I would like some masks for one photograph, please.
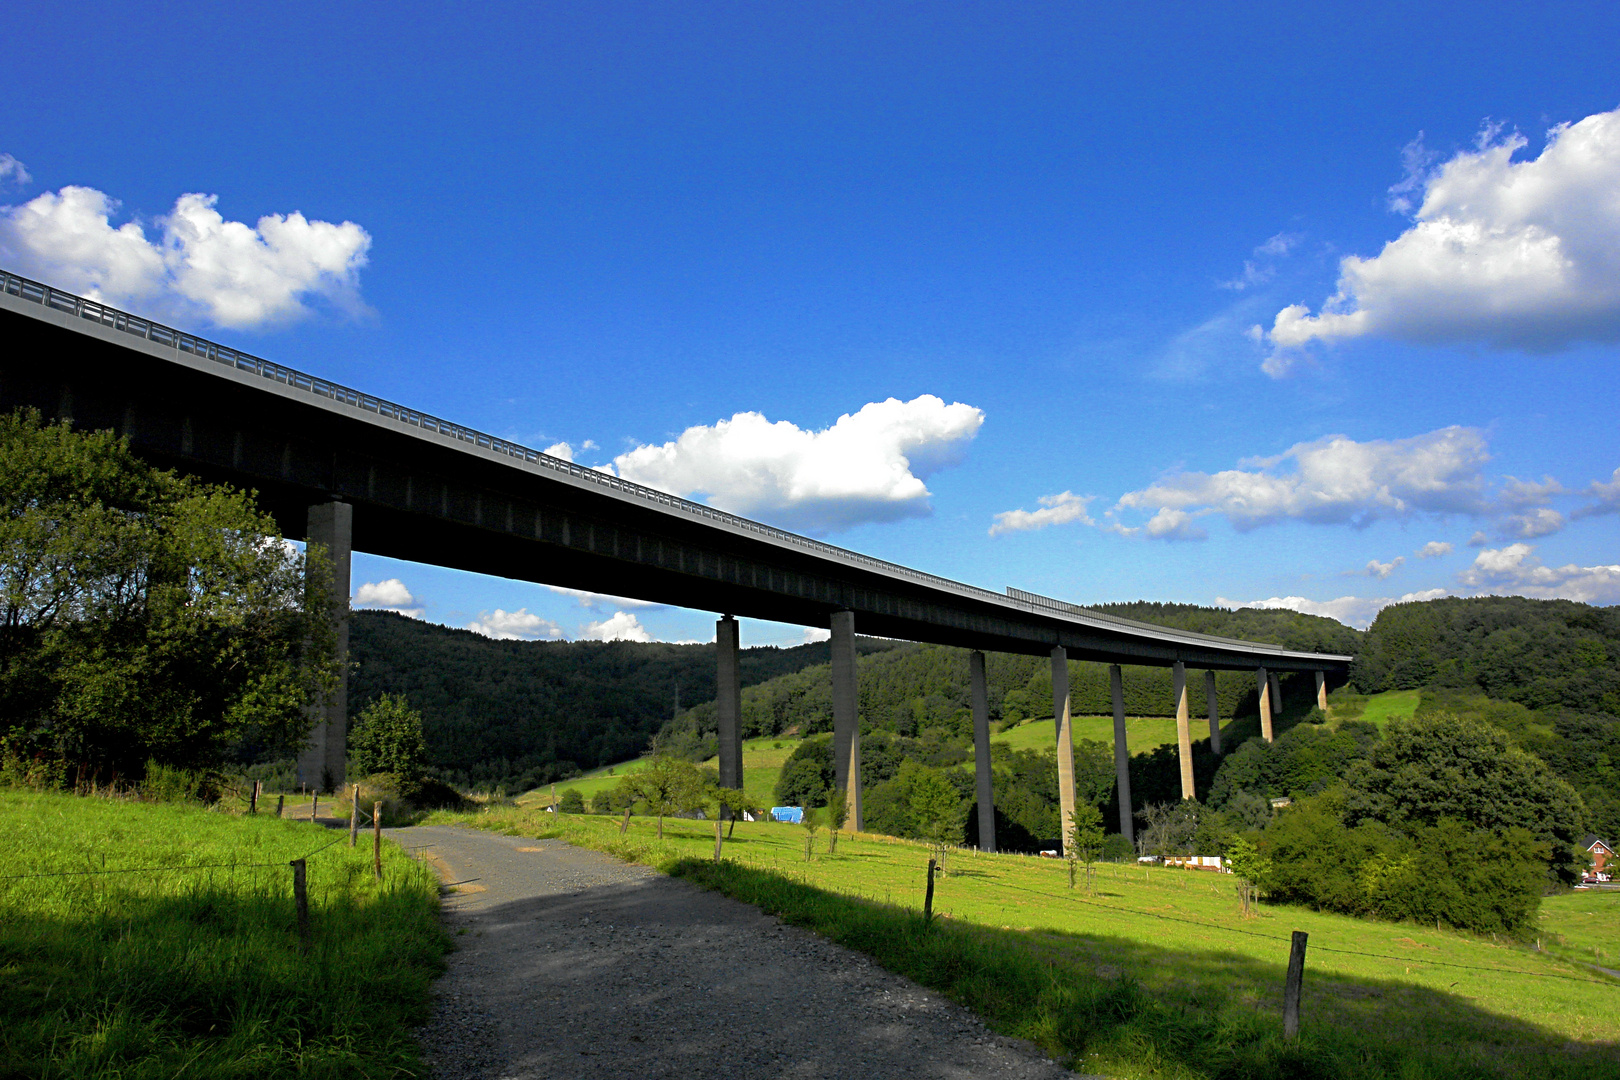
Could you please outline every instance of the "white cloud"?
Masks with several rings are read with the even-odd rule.
[[[1514,594],[1543,599],[1560,598],[1595,604],[1612,604],[1620,601],[1620,564],[1611,565],[1547,567],[1535,554],[1535,546],[1516,543],[1500,549],[1486,549],[1480,552],[1473,565],[1458,576],[1461,583],[1482,592]]]
[[[1620,109],[1553,128],[1539,157],[1515,162],[1512,156],[1527,144],[1523,136],[1487,129],[1477,146],[1430,170],[1408,150],[1409,180],[1392,190],[1396,209],[1411,208],[1409,193],[1423,187],[1413,226],[1371,258],[1352,256],[1342,259],[1337,292],[1313,315],[1305,305],[1291,305],[1278,313],[1268,337],[1275,350],[1264,366],[1270,375],[1285,373],[1308,342],[1371,335],[1423,343],[1479,342],[1495,347],[1550,351],[1582,341],[1610,341],[1620,338],[1620,198]]]
[[[1132,537],[1139,536],[1170,541],[1194,541],[1206,539],[1208,533],[1194,523],[1194,516],[1182,510],[1166,507],[1159,510],[1143,526],[1127,527],[1115,522],[1110,523],[1107,530],[1123,536]]]
[[[547,586],[552,592],[576,599],[581,607],[592,610],[602,607],[629,608],[648,608],[664,606],[653,602],[556,586]]]
[[[1380,563],[1376,559],[1369,561],[1361,573],[1379,580],[1387,580],[1405,561],[1404,556],[1397,556],[1388,562]]]
[[[1254,258],[1245,261],[1243,271],[1237,278],[1219,283],[1220,287],[1239,291],[1269,282],[1275,275],[1276,270],[1274,260],[1284,256],[1304,238],[1300,233],[1278,233],[1253,250]]]
[[[0,184],[12,184],[18,187],[24,186],[31,182],[32,177],[22,163],[9,153],[0,153]]]
[[[549,456],[555,457],[568,462],[574,462],[574,452],[572,446],[566,442],[559,442],[545,448],[544,453]]]
[[[1489,543],[1489,537],[1484,531],[1477,531],[1471,535],[1467,546],[1474,547],[1482,547]]]
[[[1478,513],[1484,508],[1482,466],[1488,458],[1485,436],[1477,429],[1451,427],[1405,439],[1359,442],[1338,434],[1295,445],[1277,457],[1241,462],[1256,467],[1211,473],[1189,472],[1175,474],[1143,490],[1126,493],[1109,513],[1152,510],[1161,521],[1166,510],[1184,511],[1188,516],[1223,515],[1238,529],[1246,530],[1288,519],[1318,523],[1364,525],[1383,518],[1401,518],[1417,513]],[[1149,535],[1173,535],[1149,529]]]
[[[804,627],[802,644],[818,643],[829,640],[831,635],[831,628]]]
[[[1246,602],[1233,601],[1223,597],[1217,597],[1217,604],[1224,607],[1241,608],[1283,609],[1332,618],[1359,629],[1366,629],[1382,608],[1398,603],[1431,600],[1450,594],[1449,589],[1438,588],[1404,594],[1399,597],[1362,598],[1347,596],[1325,601],[1315,601],[1299,596],[1277,597]]]
[[[1577,519],[1606,514],[1620,513],[1620,468],[1616,468],[1609,482],[1594,481],[1583,493],[1595,499],[1594,503],[1577,509],[1572,516]]]
[[[1566,521],[1562,514],[1548,507],[1541,508],[1507,516],[1500,522],[1499,526],[1502,536],[1519,539],[1532,539],[1556,533],[1565,527]]]
[[[317,298],[352,315],[365,311],[358,292],[358,273],[366,264],[371,238],[358,224],[307,220],[301,213],[262,216],[255,226],[225,219],[215,208],[217,196],[190,193],[180,196],[170,213],[154,222],[161,234],[150,240],[140,223],[111,224],[118,204],[106,194],[89,187],[67,186],[18,206],[0,207],[0,254],[12,268],[63,288],[122,306],[137,306],[164,317],[199,318],[227,328],[261,328],[293,321],[310,313],[307,302]]]
[[[1076,521],[1088,525],[1096,524],[1085,511],[1094,496],[1077,496],[1068,490],[1056,495],[1042,496],[1037,499],[1042,508],[1034,511],[1018,509],[997,513],[988,534],[993,536],[1008,532],[1040,529],[1053,525]]]
[[[1454,550],[1454,546],[1451,542],[1431,541],[1415,552],[1417,556],[1425,559],[1445,556],[1451,554]]]
[[[494,612],[484,611],[479,618],[467,624],[466,629],[479,633],[487,637],[503,640],[554,640],[563,638],[563,632],[556,623],[529,612],[524,607],[512,612],[497,608]]]
[[[869,404],[820,431],[806,431],[787,421],[771,422],[757,412],[744,412],[710,426],[694,426],[664,445],[643,445],[614,459],[618,475],[681,496],[706,496],[709,504],[738,514],[766,517],[786,527],[811,532],[829,532],[868,522],[889,521],[931,513],[925,477],[959,460],[983,423],[983,411],[962,403],[947,404],[934,395],[923,395],[905,403],[894,398]]]
[[[369,582],[359,586],[351,600],[354,607],[387,610],[420,619],[426,609],[418,597],[413,596],[401,580],[396,578],[373,583]]]
[[[583,640],[649,642],[653,640],[649,631],[641,625],[633,613],[618,611],[607,619],[586,624],[581,630],[579,636]]]

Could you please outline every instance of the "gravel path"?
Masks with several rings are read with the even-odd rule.
[[[851,952],[730,899],[647,869],[557,841],[535,841],[449,826],[389,830],[390,837],[431,861],[448,882],[464,882],[446,901],[446,918],[458,945],[438,986],[434,1017],[419,1033],[437,1076],[445,1080],[530,1080],[534,1078],[794,1078],[798,1080],[1002,1077],[1022,1079],[1072,1077],[1030,1044],[992,1034],[971,1013]]]

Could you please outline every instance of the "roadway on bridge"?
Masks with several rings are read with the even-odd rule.
[[[1073,1077],[1029,1044],[991,1034],[971,1013],[851,952],[743,904],[648,869],[554,840],[539,841],[456,827],[388,829],[388,836],[433,863],[447,882],[466,881],[446,899],[446,916],[457,946],[437,987],[434,1016],[420,1034],[436,1075],[451,1080],[624,1077],[828,1080],[899,1076],[956,1080],[988,1076],[1046,1080]]]

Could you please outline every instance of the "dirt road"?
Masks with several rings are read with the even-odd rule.
[[[793,1078],[797,1080],[1004,1077],[1032,1080],[1072,1076],[1029,1044],[993,1035],[970,1013],[852,953],[737,902],[647,869],[556,841],[524,840],[471,829],[418,827],[388,831],[389,836],[433,862],[449,882],[464,882],[446,901],[447,917],[458,946],[438,987],[435,1016],[420,1034],[438,1076],[447,1080],[537,1080],[541,1078]]]

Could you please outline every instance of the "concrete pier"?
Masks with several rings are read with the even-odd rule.
[[[298,781],[312,790],[331,791],[346,784],[346,759],[349,601],[351,578],[353,506],[340,500],[313,504],[308,510],[306,538],[307,547],[323,552],[330,568],[330,603],[338,670],[337,684],[331,696],[313,709],[314,723],[308,744],[297,760]]]
[[[1068,851],[1069,833],[1073,824],[1075,808],[1075,785],[1073,759],[1069,677],[1066,648],[1058,646],[1051,650],[1051,667],[1054,716],[1055,720],[1058,779],[1060,802],[1060,830],[1063,851]]]
[[[1212,752],[1217,755],[1222,755],[1220,716],[1215,671],[1206,670],[1204,676],[1211,748]]]
[[[739,652],[740,642],[738,620],[728,614],[716,623],[716,715],[719,745],[719,779],[722,786],[735,789],[743,788]]]
[[[834,749],[835,783],[845,793],[848,809],[846,828],[859,832],[864,826],[861,793],[861,764],[854,612],[840,610],[830,616],[831,677],[834,726]]]
[[[988,852],[996,851],[987,685],[985,654],[976,650],[969,655],[970,691],[974,733],[979,849]]]
[[[1129,772],[1129,754],[1123,696],[1122,673],[1120,665],[1114,664],[1109,666],[1114,728],[1114,757],[1119,805],[1120,833],[1134,844],[1134,822]]]
[[[1316,696],[1316,707],[1320,709],[1325,713],[1328,708],[1325,673],[1319,670],[1314,673]]]
[[[1283,711],[1283,704],[1280,686],[1280,676],[1272,671],[1269,675],[1270,689],[1270,706],[1274,717],[1280,717]]]
[[[1260,666],[1257,670],[1258,707],[1262,739],[1269,743],[1273,741],[1273,732],[1270,682],[1266,668]]]
[[[1196,798],[1195,790],[1190,732],[1190,714],[1185,665],[1180,661],[1176,661],[1173,666],[1175,705],[1182,798],[1186,800]]]

